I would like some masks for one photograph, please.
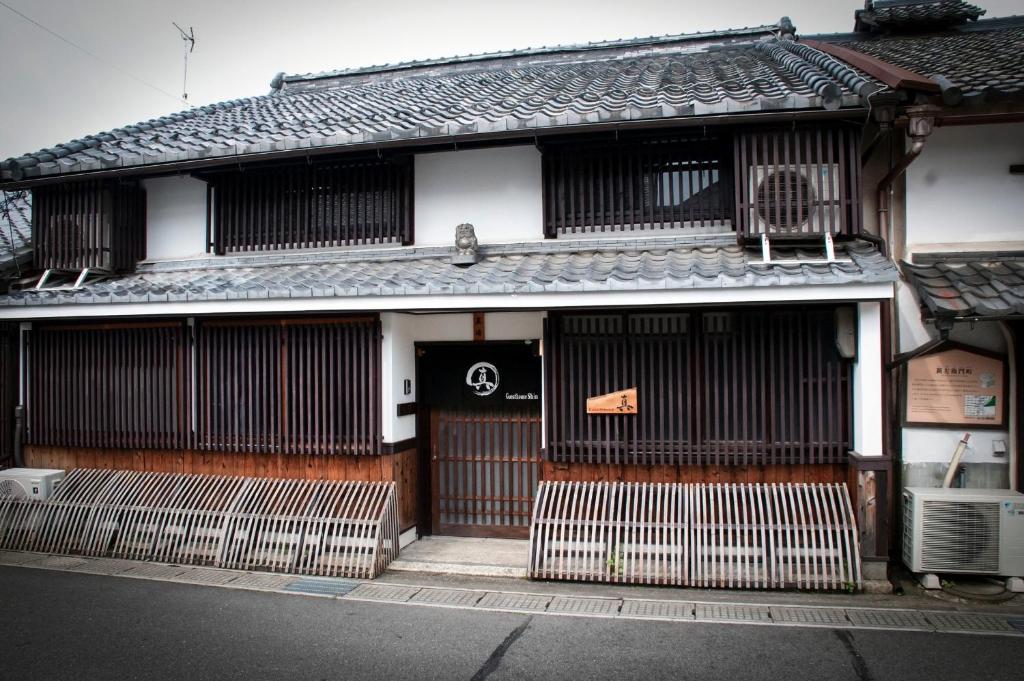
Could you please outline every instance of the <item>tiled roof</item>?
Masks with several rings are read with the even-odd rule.
[[[1024,96],[1024,21],[989,20],[971,26],[971,30],[909,36],[884,36],[829,41],[929,77],[944,76],[961,89],[968,103],[973,99],[1019,98]]]
[[[14,261],[25,257],[31,247],[31,193],[26,191],[17,192],[0,192],[0,271],[7,270],[13,265]]]
[[[555,242],[481,247],[482,261],[465,268],[451,264],[452,249],[446,247],[245,256],[142,264],[136,273],[87,283],[82,289],[59,291],[20,290],[0,296],[0,306],[13,306],[333,297],[363,297],[611,291],[631,291],[892,282],[898,277],[894,265],[867,242],[854,242],[839,249],[838,256],[847,256],[850,260],[822,263],[820,254],[779,249],[773,252],[774,259],[791,258],[798,262],[761,264],[759,251],[740,248],[732,237],[678,237],[586,242]]]
[[[924,264],[903,264],[903,270],[909,282],[914,286],[929,317],[995,317],[1011,315],[1024,315],[1024,252],[1012,259],[982,260],[965,262],[941,261]]]
[[[527,134],[539,130],[674,117],[861,105],[861,96],[882,86],[858,72],[814,50],[795,48],[770,36],[766,29],[752,29],[745,34],[690,40],[683,36],[661,42],[620,42],[600,50],[578,49],[423,65],[325,75],[301,86],[300,79],[269,95],[209,105],[103,133],[5,161],[0,176],[4,180],[109,169],[329,147],[341,148],[411,140],[464,138],[488,134]]]
[[[857,22],[864,28],[873,28],[887,30],[921,29],[954,26],[976,20],[987,11],[983,9],[960,0],[875,0],[865,9],[856,13]]]

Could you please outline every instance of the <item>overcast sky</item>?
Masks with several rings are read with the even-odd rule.
[[[266,93],[275,72],[300,73],[524,47],[709,30],[773,23],[788,14],[802,33],[851,31],[854,9],[863,5],[859,0],[364,0],[0,0],[98,57],[94,58],[0,6],[0,159],[186,108],[181,101],[183,43],[172,22],[195,29],[196,44],[188,65],[188,100],[194,105]],[[979,0],[992,17],[1024,12],[1024,0]]]

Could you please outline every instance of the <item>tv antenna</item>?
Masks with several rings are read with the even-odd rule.
[[[187,34],[184,29],[175,22],[171,22],[179,32],[183,41],[184,53],[184,60],[183,89],[182,99],[187,101],[188,97],[187,90],[188,58],[190,53],[194,50],[195,40],[193,28],[190,26]]]

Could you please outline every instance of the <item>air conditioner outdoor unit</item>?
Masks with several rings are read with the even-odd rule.
[[[906,488],[904,492],[904,531],[903,554],[904,562],[914,573],[963,573],[1019,577],[1024,576],[1024,494],[1003,490],[927,488]]]
[[[808,236],[821,235],[827,232],[836,233],[840,231],[840,178],[839,165],[823,163],[794,166],[751,166],[749,173],[749,199],[750,203],[749,234],[775,236]]]
[[[43,500],[49,499],[59,486],[65,477],[65,471],[57,469],[40,469],[14,468],[10,469],[0,470],[0,500],[9,498]]]

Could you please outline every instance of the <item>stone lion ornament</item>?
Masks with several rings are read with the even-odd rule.
[[[456,265],[466,266],[474,264],[479,261],[478,246],[478,242],[473,224],[464,223],[456,226],[455,244],[456,250],[451,262]]]

